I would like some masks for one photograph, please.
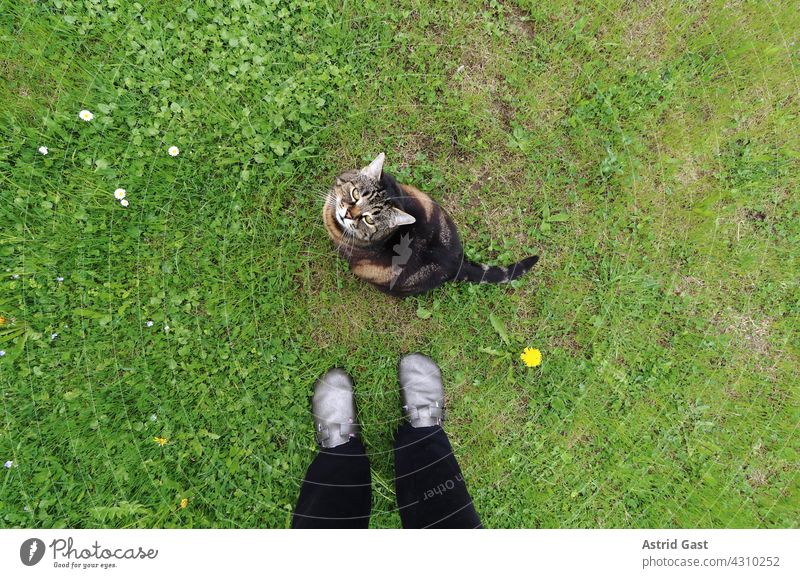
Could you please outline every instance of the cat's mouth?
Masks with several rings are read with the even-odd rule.
[[[346,217],[347,208],[342,206],[340,200],[335,198],[335,205],[334,210],[336,219],[339,224],[346,229],[353,231],[355,221]]]
[[[346,228],[351,228],[351,225],[347,222],[351,220],[345,217],[346,209],[340,209],[337,204],[335,211],[336,218],[340,225]]]

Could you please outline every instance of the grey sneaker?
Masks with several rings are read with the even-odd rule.
[[[353,381],[347,373],[341,369],[333,368],[326,373],[315,383],[315,390],[312,400],[312,410],[314,421],[316,442],[323,448],[333,448],[346,443],[359,434],[360,428],[356,421],[356,410],[353,392]]]
[[[418,353],[412,353],[401,358],[399,365],[399,377],[403,412],[410,425],[415,428],[441,425],[444,419],[444,389],[439,368],[431,358]]]

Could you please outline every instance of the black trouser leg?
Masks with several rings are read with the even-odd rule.
[[[345,444],[329,449],[321,449],[308,469],[302,485],[292,522],[292,528],[368,528],[371,506],[371,479],[369,461],[360,438],[355,438]]]
[[[406,422],[398,430],[395,440],[395,458],[396,492],[403,528],[472,528],[481,527],[480,520],[473,504],[447,436],[440,426],[413,428]]]

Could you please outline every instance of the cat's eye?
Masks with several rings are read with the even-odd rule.
[[[357,202],[360,198],[360,194],[357,188],[354,187],[351,191],[351,199],[355,202]]]
[[[366,223],[371,226],[374,225],[374,221],[372,217],[369,215],[364,215],[363,218]]]

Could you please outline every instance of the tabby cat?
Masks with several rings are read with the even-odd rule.
[[[538,260],[538,256],[530,256],[509,267],[500,267],[474,263],[465,258],[455,224],[447,213],[426,194],[411,186],[401,184],[383,170],[385,155],[381,152],[366,168],[347,172],[337,177],[333,188],[328,192],[323,212],[325,226],[340,255],[348,261],[355,275],[384,292],[397,297],[423,293],[452,280],[480,283],[503,283],[517,278],[527,272]]]

